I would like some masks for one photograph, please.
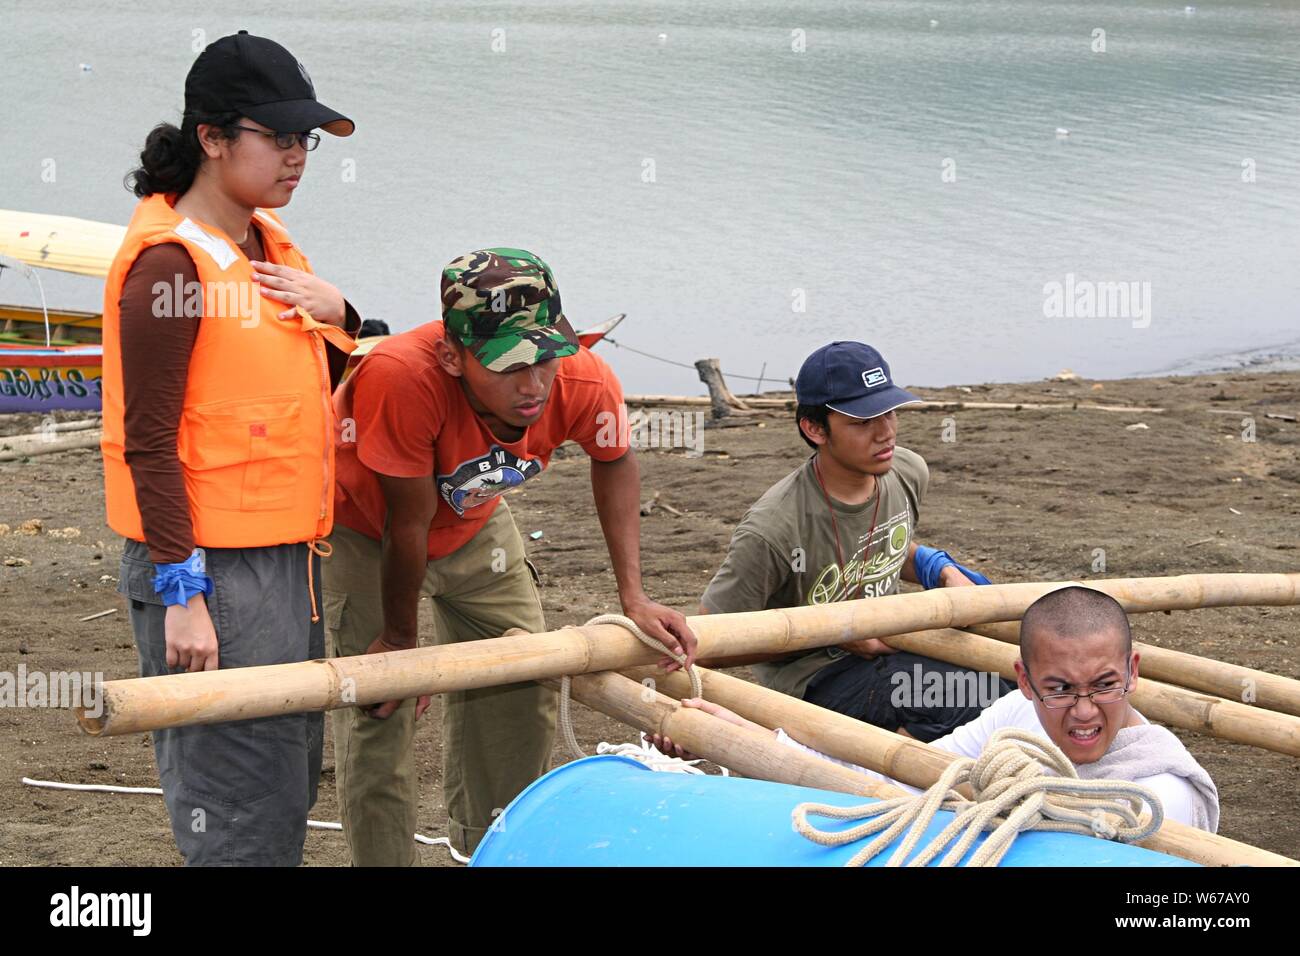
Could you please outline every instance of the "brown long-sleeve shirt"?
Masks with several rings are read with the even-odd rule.
[[[154,315],[155,284],[162,281],[169,288],[199,282],[198,270],[183,245],[169,242],[148,248],[138,256],[126,277],[119,302],[124,405],[125,458],[130,468],[150,557],[157,564],[185,561],[195,548],[189,503],[177,450],[177,436],[187,382],[190,359],[201,319],[183,314],[161,318]],[[332,387],[336,387],[346,366],[348,355],[327,342],[326,349]],[[250,260],[263,260],[264,252],[259,231],[254,225],[241,249]],[[360,316],[348,303],[345,330],[355,336],[361,325]]]

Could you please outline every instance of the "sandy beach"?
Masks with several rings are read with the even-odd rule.
[[[921,514],[920,541],[946,549],[996,582],[1142,576],[1214,571],[1300,571],[1300,383],[1300,371],[1104,381],[1063,381],[919,390],[924,396],[958,401],[1107,403],[1164,408],[1159,414],[1073,410],[904,410],[899,416],[899,441],[927,458],[932,480]],[[99,451],[76,450],[0,464],[4,487],[0,541],[0,671],[101,671],[106,679],[135,676],[136,656],[123,599],[115,592],[122,541],[105,526]],[[0,709],[0,865],[179,865],[160,796],[59,792],[23,786],[20,778],[156,787],[152,749],[146,735],[97,740],[84,735],[66,710]],[[741,426],[705,430],[702,456],[675,448],[642,450],[643,499],[655,494],[683,515],[656,509],[641,521],[644,581],[652,597],[692,614],[739,518],[753,500],[807,456],[786,410],[757,415]],[[619,607],[580,449],[569,444],[542,475],[508,496],[521,532],[543,532],[527,548],[541,575],[543,601],[550,626],[578,623]],[[1300,763],[1289,757],[1178,730],[1178,735],[1217,781],[1222,801],[1222,835],[1300,858]],[[1133,616],[1136,639],[1300,679],[1300,607],[1225,609]],[[445,836],[437,703],[423,719],[416,742],[422,785],[421,832]],[[624,742],[636,735],[621,724],[575,706],[579,738],[591,752],[598,741]],[[305,850],[309,865],[344,865],[348,856],[341,833],[310,831]],[[337,820],[330,740],[314,820]],[[34,416],[6,416],[0,434],[28,431],[40,424]],[[422,847],[425,865],[450,864],[445,847]],[[85,623],[79,618],[115,608],[116,612]],[[1102,549],[1106,571],[1093,571]]]

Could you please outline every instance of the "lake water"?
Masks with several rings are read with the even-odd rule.
[[[784,379],[811,349],[833,338],[860,338],[882,349],[902,382],[928,384],[1041,378],[1066,367],[1097,378],[1235,364],[1263,356],[1294,363],[1300,349],[1300,5],[1287,2],[1101,2],[761,2],[311,3],[284,11],[258,6],[164,3],[0,2],[0,206],[126,223],[135,200],[120,185],[151,125],[178,118],[194,44],[245,28],[283,43],[307,65],[322,100],[357,120],[353,138],[324,138],[285,217],[313,264],[363,311],[402,330],[436,317],[438,270],[455,255],[486,244],[530,247],[553,265],[569,317],[578,328],[626,311],[618,342],[683,363],[715,355],[728,372]],[[696,373],[606,345],[600,347],[632,392],[699,393]],[[94,308],[100,294],[96,281],[50,275],[44,278],[51,304]],[[0,301],[34,301],[25,281],[8,272],[0,280]]]

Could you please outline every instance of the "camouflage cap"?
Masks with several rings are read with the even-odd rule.
[[[543,260],[529,251],[511,248],[493,248],[471,252],[455,259],[444,268],[441,283],[442,312],[447,331],[466,347],[484,367],[493,372],[511,372],[548,359],[572,355],[579,350],[579,341],[562,311],[559,293],[551,270]]]

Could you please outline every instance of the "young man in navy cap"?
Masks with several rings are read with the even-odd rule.
[[[702,613],[725,613],[818,604],[897,593],[899,577],[926,587],[970,585],[988,580],[961,567],[944,552],[917,545],[915,530],[930,474],[922,457],[896,444],[898,408],[921,401],[893,383],[888,365],[877,350],[857,342],[834,342],[817,350],[804,363],[796,381],[796,423],[802,438],[816,452],[802,465],[773,486],[751,507],[734,532],[727,556],[702,597]],[[876,638],[752,664],[757,677],[767,686],[876,725],[930,742],[972,719],[1012,687],[993,676],[980,680],[961,667],[895,650]]]

